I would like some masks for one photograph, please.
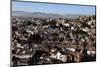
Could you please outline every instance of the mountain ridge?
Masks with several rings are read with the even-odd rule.
[[[31,12],[19,11],[12,11],[12,16],[16,16],[27,17],[42,17],[43,18],[44,17],[49,18],[47,17],[56,18],[76,18],[80,16],[85,16],[87,15],[74,14],[67,14],[63,15],[51,13],[47,13],[39,12]],[[87,16],[89,16],[88,14]]]

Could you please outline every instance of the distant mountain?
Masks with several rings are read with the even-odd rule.
[[[46,13],[38,12],[31,12],[19,11],[12,11],[12,16],[16,16],[25,17],[33,17],[37,18],[35,17],[40,18],[44,18],[42,17],[49,18],[47,17],[56,18],[76,18],[80,16],[81,15],[70,14],[62,15],[50,13]]]
[[[25,15],[27,16],[32,13],[21,11],[12,11],[12,16],[25,16]]]

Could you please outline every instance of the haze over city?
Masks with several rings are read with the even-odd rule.
[[[95,13],[95,6],[87,6],[79,5],[65,4],[59,4],[47,3],[43,3],[29,2],[24,2],[12,1],[12,11],[19,11],[32,12],[38,12],[47,13],[60,14],[62,15],[67,14],[73,14],[86,15],[94,15]]]

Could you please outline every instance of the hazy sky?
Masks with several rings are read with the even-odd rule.
[[[63,14],[95,14],[95,6],[89,6],[75,5],[71,5],[65,4],[67,5],[61,4],[54,4],[42,3],[28,2],[19,2],[13,1],[12,4],[12,11],[20,11],[33,12],[41,12],[50,13]]]

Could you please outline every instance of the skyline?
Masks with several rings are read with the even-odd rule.
[[[62,4],[48,3],[43,3],[39,2],[41,3],[37,2],[22,2],[18,1],[20,2],[16,1],[12,1],[12,11],[19,11],[32,12],[38,12],[47,13],[60,14],[62,15],[67,14],[78,14],[82,15],[80,14],[85,15],[95,15],[95,6],[89,6],[83,5],[85,6],[81,5],[77,5],[67,4]]]

